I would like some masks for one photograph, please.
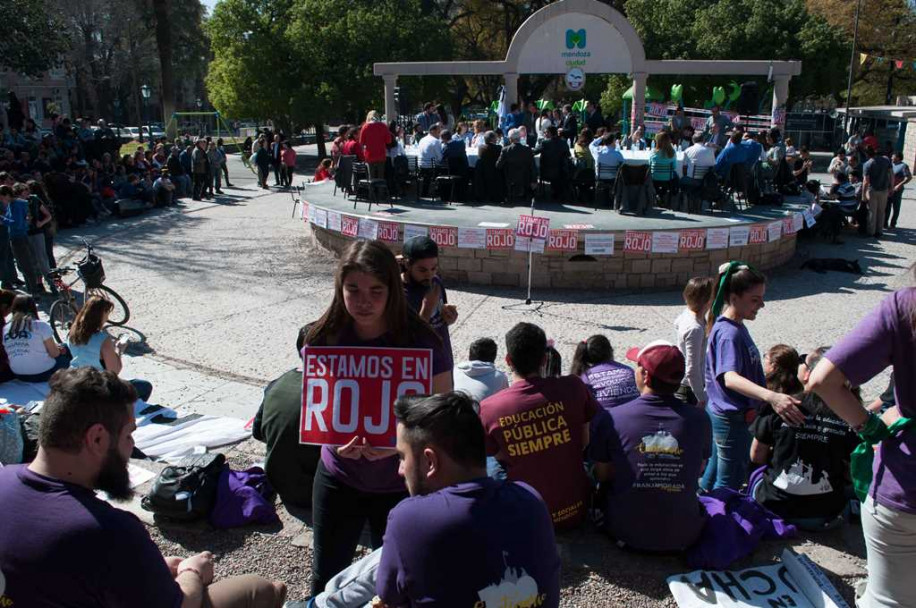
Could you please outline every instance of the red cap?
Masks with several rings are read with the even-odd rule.
[[[685,374],[685,360],[683,355],[675,345],[663,340],[656,340],[641,348],[635,346],[626,352],[626,358],[636,363],[641,367],[646,370],[649,376],[667,384],[680,384]]]

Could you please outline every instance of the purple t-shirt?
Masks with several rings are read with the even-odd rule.
[[[398,474],[398,458],[394,456],[375,461],[371,461],[361,458],[356,460],[343,458],[337,455],[335,446],[322,446],[321,461],[330,474],[357,490],[378,493],[405,492],[406,488],[403,480]],[[450,351],[446,351],[446,346],[431,338],[409,346],[416,348],[430,348],[433,353],[433,375],[452,371]],[[359,339],[350,327],[342,332],[334,346],[371,347],[397,347],[390,335],[386,334],[376,339],[367,341]]]
[[[708,397],[708,407],[715,413],[721,415],[729,412],[740,411],[759,407],[760,402],[725,387],[724,374],[731,371],[765,388],[766,382],[760,354],[745,325],[720,316],[716,321],[709,336],[706,364],[706,385]]]
[[[484,477],[448,487],[424,496],[415,496],[401,502],[390,512],[376,582],[376,593],[388,606],[463,607],[537,606],[541,608],[556,608],[559,604],[560,563],[550,516],[544,503],[533,489],[522,483],[499,481]]]
[[[889,365],[893,365],[896,402],[902,416],[910,418],[916,416],[916,333],[913,326],[916,321],[916,288],[907,288],[897,291],[885,299],[825,355],[847,378],[852,385],[861,385],[875,376]],[[916,512],[916,432],[912,429],[881,443],[874,459],[874,477],[870,492],[879,504],[911,513]]]
[[[685,549],[697,540],[705,523],[705,512],[697,497],[698,478],[702,472],[701,465],[711,455],[711,424],[705,412],[674,397],[647,394],[611,410],[590,442],[589,458],[598,462],[611,462],[614,466],[614,478],[609,490],[604,522],[614,537],[634,548],[650,551],[677,551]]]
[[[593,366],[580,376],[583,382],[591,388],[599,404],[607,410],[631,401],[639,396],[639,392],[635,380],[634,370],[628,366],[617,362],[608,362]]]
[[[140,608],[179,608],[184,596],[172,576],[161,553],[138,518],[99,499],[89,489],[32,473],[24,464],[0,469],[0,502],[3,512],[0,522],[0,570],[6,581],[6,589],[0,600],[11,600],[12,607],[53,608],[61,606],[76,608],[123,607]]]

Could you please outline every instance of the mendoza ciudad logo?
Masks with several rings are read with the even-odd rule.
[[[586,29],[579,29],[578,31],[571,29],[566,29],[566,48],[571,49],[577,48],[582,49],[586,47]]]
[[[586,29],[582,28],[577,30],[573,29],[566,29],[565,44],[567,50],[562,51],[561,55],[564,60],[568,68],[584,68],[587,60],[591,55],[590,51],[585,50],[587,41],[587,34]]]

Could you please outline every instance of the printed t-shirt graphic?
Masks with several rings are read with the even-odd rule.
[[[521,380],[481,403],[480,412],[487,436],[487,454],[496,457],[505,468],[509,479],[531,484],[544,498],[556,527],[572,527],[581,522],[585,515],[588,483],[583,466],[582,452],[584,448],[583,426],[595,416],[599,406],[588,388],[579,378],[567,376],[559,378],[532,378]]]

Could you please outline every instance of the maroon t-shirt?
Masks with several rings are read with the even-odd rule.
[[[595,414],[599,406],[588,387],[578,377],[566,376],[559,378],[531,378],[517,381],[508,388],[484,400],[480,406],[480,415],[486,432],[487,454],[496,457],[504,467],[510,480],[524,482],[534,487],[544,499],[556,528],[569,528],[580,524],[586,513],[586,501],[589,484],[583,466],[583,451],[585,447],[583,428]]]

